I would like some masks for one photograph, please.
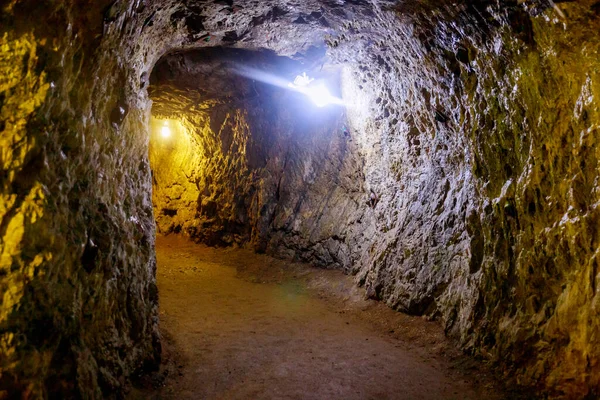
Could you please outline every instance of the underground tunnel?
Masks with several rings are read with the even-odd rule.
[[[0,399],[19,398],[511,398],[594,399],[600,396],[599,150],[600,132],[600,4],[595,0],[486,0],[453,2],[421,0],[193,1],[166,0],[66,1],[0,0],[0,363]]]

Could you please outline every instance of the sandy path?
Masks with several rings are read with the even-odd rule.
[[[324,271],[287,263],[243,250],[218,250],[196,245],[178,237],[159,238],[157,245],[161,327],[165,362],[160,374],[165,378],[161,389],[148,393],[134,392],[131,397],[178,399],[499,399],[504,397],[494,383],[471,361],[459,355],[443,336],[438,324],[397,313],[376,302],[364,300],[360,289],[354,287],[351,279],[336,271]]]

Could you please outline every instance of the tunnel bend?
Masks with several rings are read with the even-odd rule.
[[[317,52],[300,62],[265,51],[248,51],[237,49],[215,48],[168,54],[156,66],[152,74],[149,92],[153,102],[151,129],[150,162],[153,171],[154,205],[159,234],[182,233],[198,241],[213,245],[247,244],[259,251],[286,254],[290,258],[303,259],[315,244],[341,234],[331,219],[337,204],[342,204],[361,190],[358,154],[349,134],[345,108],[337,105],[321,108],[287,86],[302,72],[320,80],[326,78],[334,93],[341,95],[339,68],[323,67],[323,53]],[[318,262],[324,266],[342,262],[328,256]],[[296,243],[286,243],[287,238],[296,236]],[[164,136],[165,128],[171,129],[170,135]]]

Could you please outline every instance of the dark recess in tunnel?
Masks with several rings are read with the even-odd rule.
[[[157,63],[150,77],[149,95],[153,102],[152,114],[158,121],[182,121],[181,133],[186,137],[188,145],[178,147],[158,135],[159,123],[154,129],[150,146],[150,159],[153,175],[155,215],[158,221],[159,233],[184,232],[194,239],[211,245],[252,244],[255,250],[263,252],[278,247],[281,238],[273,239],[273,232],[290,233],[290,220],[277,227],[278,218],[294,218],[298,216],[281,216],[284,208],[311,207],[303,203],[313,190],[322,191],[341,173],[335,169],[345,159],[355,157],[348,142],[345,110],[342,106],[317,107],[304,95],[287,87],[298,75],[308,72],[313,79],[326,82],[333,96],[341,97],[339,68],[324,65],[324,53],[311,47],[300,61],[276,55],[273,51],[255,51],[217,47],[167,54]],[[321,158],[311,177],[303,176],[302,158],[306,156]],[[339,163],[325,164],[326,159],[334,154]],[[178,174],[172,163],[184,168],[186,172]]]

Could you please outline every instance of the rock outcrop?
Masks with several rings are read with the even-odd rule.
[[[248,244],[259,250],[353,273],[369,293],[399,310],[438,318],[467,351],[496,361],[513,380],[560,399],[600,396],[599,239],[599,185],[600,8],[596,1],[552,2],[548,1],[406,2],[343,0],[215,2],[123,0],[108,2],[8,0],[0,2],[0,147],[2,164],[0,210],[0,396],[120,397],[134,373],[157,364],[160,357],[154,251],[155,219],[160,233],[179,232],[212,244]],[[302,98],[283,89],[258,83],[232,72],[232,59],[288,79],[301,71],[322,72],[338,84],[347,107],[312,112]],[[159,136],[166,119],[173,135],[167,140]],[[373,208],[368,205],[370,190],[379,198]]]

